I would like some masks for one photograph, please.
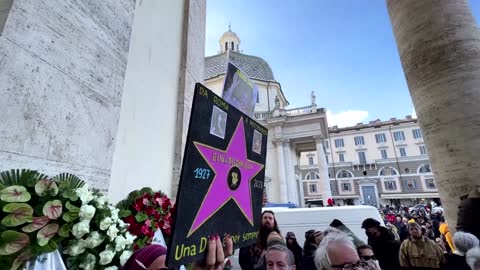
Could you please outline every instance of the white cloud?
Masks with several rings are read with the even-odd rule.
[[[339,127],[344,127],[353,126],[357,124],[357,123],[364,122],[367,120],[369,113],[366,111],[356,110],[352,110],[342,111],[337,113],[327,110],[326,114],[327,116],[327,120],[330,127],[333,126],[337,125]]]
[[[411,116],[412,114],[412,118],[417,118],[417,115],[414,107],[412,110]]]

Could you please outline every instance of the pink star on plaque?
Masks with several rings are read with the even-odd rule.
[[[226,204],[229,200],[233,200],[238,206],[245,217],[253,227],[253,212],[250,185],[250,181],[263,169],[264,165],[258,163],[247,159],[247,150],[243,117],[241,117],[233,135],[226,150],[222,150],[197,142],[193,142],[197,149],[209,166],[214,171],[215,176],[202,202],[187,236],[188,237],[192,234],[204,223]]]

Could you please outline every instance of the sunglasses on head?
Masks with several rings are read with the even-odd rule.
[[[373,256],[362,256],[360,257],[366,261],[372,260],[376,260],[376,258],[373,254]]]

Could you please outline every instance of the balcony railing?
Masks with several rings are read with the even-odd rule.
[[[316,113],[317,111],[324,112],[324,108],[318,108],[318,109],[314,106],[303,106],[305,107],[296,108],[288,110],[280,110],[280,115],[285,116],[291,117],[305,115]],[[264,120],[269,119],[273,117],[273,111],[260,111],[254,113],[254,116],[256,120]]]
[[[263,112],[255,112],[254,115],[255,119],[259,120],[263,120],[267,119],[272,118],[272,112],[265,111]]]
[[[289,110],[286,110],[286,115],[289,116],[297,116],[309,114],[314,113],[317,111],[315,107],[309,106],[304,106],[306,107],[302,107]]]

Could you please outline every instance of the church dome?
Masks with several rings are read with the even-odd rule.
[[[246,73],[249,78],[267,81],[275,81],[272,70],[267,62],[261,58],[241,53],[239,49],[240,39],[229,27],[228,31],[224,33],[220,39],[220,54],[214,55],[205,58],[205,70],[204,79],[207,80],[226,73],[227,65],[229,61]]]
[[[216,55],[205,58],[205,74],[204,78],[205,80],[213,78],[226,73],[226,70],[228,61],[232,62],[236,66],[246,73],[249,78],[261,80],[266,81],[275,81],[274,76],[272,70],[269,65],[266,61],[259,57],[248,55],[241,53],[231,51],[227,53],[226,52]]]

